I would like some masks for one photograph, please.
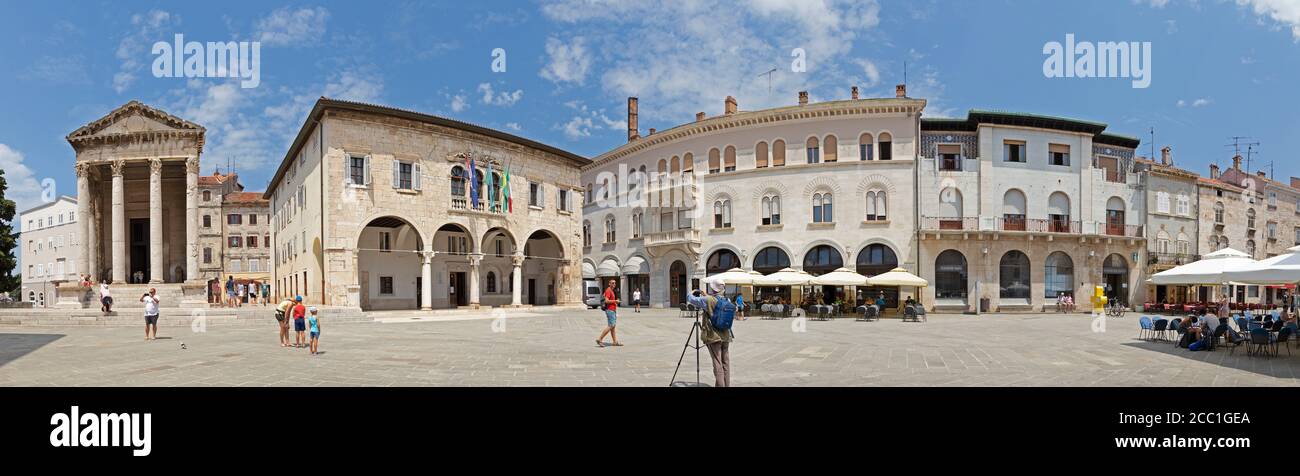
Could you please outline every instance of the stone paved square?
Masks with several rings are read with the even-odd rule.
[[[279,348],[274,323],[240,326],[211,326],[202,334],[183,326],[162,326],[159,341],[145,342],[139,327],[85,325],[0,327],[0,386],[667,386],[692,323],[674,310],[620,311],[619,336],[626,346],[599,348],[593,343],[605,320],[600,311],[554,310],[519,312],[497,322],[487,315],[440,317],[414,323],[404,318],[324,325],[320,356],[312,357],[304,350]],[[1191,352],[1168,343],[1137,340],[1137,315],[1127,317],[1107,319],[1107,333],[1093,333],[1088,316],[1052,314],[931,315],[928,322],[912,323],[889,319],[873,322],[808,320],[805,332],[794,332],[794,319],[737,321],[732,351],[733,385],[779,387],[842,386],[1296,386],[1300,355],[1270,358],[1248,357],[1243,349]],[[694,381],[694,355],[689,353],[678,380]],[[706,350],[702,352],[701,382],[713,383]]]

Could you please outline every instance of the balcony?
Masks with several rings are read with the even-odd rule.
[[[1101,234],[1108,236],[1124,237],[1131,238],[1139,238],[1143,237],[1143,227],[1139,225],[1124,225],[1107,223],[1100,226]]]
[[[698,246],[701,242],[701,234],[700,230],[694,229],[681,229],[662,232],[648,233],[644,235],[644,245],[647,247],[664,246],[681,245]]]
[[[922,217],[921,226],[921,230],[934,231],[978,231],[978,218],[972,217]]]
[[[1081,223],[1077,221],[1054,219],[1028,219],[1021,217],[1005,217],[997,218],[996,229],[1000,231],[1010,231],[1034,233],[1060,233],[1079,234],[1081,230]]]
[[[500,214],[504,214],[504,205],[500,204],[496,204],[489,206],[481,200],[473,204],[472,210],[469,199],[465,197],[452,196],[450,207],[453,210],[472,211],[481,213]]]
[[[1176,253],[1149,253],[1148,261],[1150,265],[1171,267],[1185,265],[1196,261],[1200,259],[1199,255]]]

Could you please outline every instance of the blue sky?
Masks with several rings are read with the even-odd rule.
[[[858,85],[866,96],[889,97],[907,69],[910,96],[929,99],[928,116],[960,116],[973,107],[1069,116],[1109,123],[1111,131],[1142,137],[1144,154],[1152,126],[1157,146],[1172,145],[1177,164],[1203,174],[1211,162],[1228,163],[1230,136],[1249,136],[1262,143],[1255,165],[1273,162],[1279,180],[1300,173],[1291,151],[1300,150],[1300,0],[924,1],[755,0],[747,1],[695,0],[670,3],[560,0],[459,2],[0,2],[0,59],[8,66],[0,76],[0,161],[20,210],[40,203],[42,179],[53,179],[59,194],[75,194],[72,151],[63,136],[134,98],[207,126],[204,174],[232,158],[249,190],[262,190],[314,100],[321,95],[385,104],[442,115],[508,131],[592,157],[625,141],[625,97],[640,96],[640,128],[666,128],[692,120],[694,112],[721,113],[724,96],[735,95],[742,110],[794,104],[797,91],[810,90],[814,101],[847,98],[850,85]],[[231,79],[152,77],[150,46],[180,33],[192,41],[262,41],[261,84],[247,90]],[[1068,32],[1082,41],[1140,41],[1153,43],[1151,87],[1136,90],[1127,79],[1046,78],[1042,72],[1044,42],[1064,42]],[[794,47],[807,52],[807,72],[789,71]],[[493,48],[506,50],[506,72],[492,72]],[[775,68],[770,93],[764,72]]]

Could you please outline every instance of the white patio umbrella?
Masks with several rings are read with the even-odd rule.
[[[867,284],[871,286],[905,286],[926,287],[930,284],[928,281],[907,271],[902,268],[896,268],[890,271],[867,279]]]
[[[805,285],[812,281],[813,277],[807,273],[790,268],[786,268],[769,275],[754,278],[753,284],[760,286],[792,286]]]
[[[755,276],[749,272],[738,268],[734,268],[725,272],[707,277],[702,280],[707,284],[720,283],[726,285],[745,285],[754,284]]]
[[[1300,283],[1300,246],[1289,248],[1288,253],[1252,263],[1224,273],[1225,278],[1234,282],[1262,285],[1275,285]]]
[[[1238,270],[1255,263],[1247,254],[1230,248],[1226,248],[1203,256],[1201,260],[1174,268],[1155,274],[1150,279],[1150,283],[1158,285],[1217,285],[1227,283],[1237,279],[1228,277],[1225,273]]]
[[[866,286],[868,281],[866,277],[846,268],[840,268],[828,273],[815,277],[811,280],[811,284],[818,285],[845,286]]]

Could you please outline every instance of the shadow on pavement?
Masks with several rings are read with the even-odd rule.
[[[64,337],[63,333],[59,334],[0,333],[0,366],[4,366],[10,362]]]
[[[1244,343],[1234,351],[1234,344],[1221,344],[1211,351],[1193,351],[1173,345],[1173,341],[1140,341],[1125,343],[1121,345],[1165,354],[1178,357],[1281,379],[1293,379],[1300,368],[1300,357],[1288,355],[1286,349],[1278,348],[1282,355],[1276,356],[1247,355],[1248,343]]]

